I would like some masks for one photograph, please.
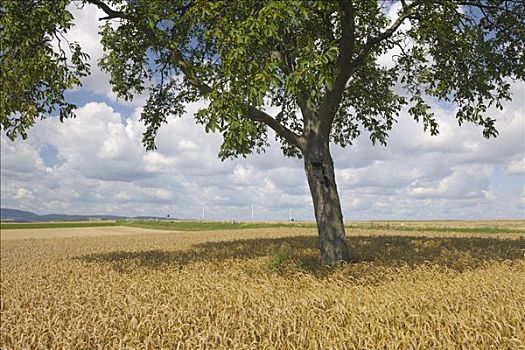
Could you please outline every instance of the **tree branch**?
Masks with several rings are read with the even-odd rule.
[[[107,16],[105,17],[99,18],[99,20],[106,20],[118,18],[126,18],[126,14],[125,13],[121,11],[113,10],[111,7],[101,0],[87,0],[87,2],[92,4],[96,6],[107,14]]]
[[[414,14],[414,10],[421,2],[421,0],[416,0],[411,3],[403,7],[403,12],[389,28],[377,36],[372,38],[367,41],[356,58],[352,63],[352,66],[361,66],[365,61],[366,57],[370,52],[376,45],[392,36],[395,32],[402,24],[405,20]]]
[[[346,85],[352,74],[361,66],[365,63],[368,55],[378,44],[392,36],[405,20],[414,14],[415,8],[420,5],[422,0],[415,0],[409,4],[404,4],[402,8],[403,12],[389,28],[375,37],[368,39],[353,61],[349,62],[354,53],[354,32],[354,10],[350,0],[340,0],[340,3],[343,15],[342,20],[342,34],[340,46],[340,53],[336,65],[334,86],[332,90],[327,92],[322,101],[319,110],[319,114],[323,118],[321,126],[323,134],[329,134]]]
[[[294,62],[294,57],[291,53],[287,48],[292,45],[288,41],[285,33],[281,33],[281,41],[276,47],[276,51],[270,52],[270,55],[275,55],[276,58],[278,58],[281,64],[281,67],[285,75],[290,75],[295,71]],[[296,101],[303,115],[303,119],[308,117],[313,112],[308,107],[306,101],[306,97],[299,93],[296,97]]]
[[[274,130],[278,134],[285,139],[291,144],[301,149],[303,148],[303,143],[300,137],[289,129],[282,125],[277,120],[266,113],[246,103],[247,117],[251,120],[264,123]],[[179,52],[173,51],[172,55],[176,61],[177,66],[179,67],[187,79],[189,83],[199,90],[202,95],[206,96],[213,92],[213,88],[203,82],[197,77],[189,64],[183,58]]]
[[[197,77],[190,64],[185,60],[180,52],[173,50],[171,54],[176,63],[176,65],[182,72],[190,84],[200,91],[200,93],[205,96],[211,93],[213,90],[212,88]]]
[[[484,4],[480,1],[476,2],[477,1],[457,1],[455,4],[459,6],[470,6],[477,7],[481,9],[498,10],[504,10],[507,12],[514,13],[511,11],[496,5]],[[509,3],[510,2],[508,1],[502,1],[505,5]]]
[[[108,15],[105,17],[99,18],[99,20],[106,20],[118,18],[128,18],[124,12],[112,9],[109,5],[104,2],[104,0],[85,0],[85,1],[94,5],[105,12]],[[174,10],[176,11],[180,11],[182,16],[186,11],[190,9],[193,4],[190,2]]]
[[[274,130],[277,134],[285,139],[289,143],[297,147],[301,150],[304,150],[306,144],[304,138],[296,134],[281,124],[274,118],[268,114],[252,106],[247,105],[247,117],[253,121],[261,122],[267,125]]]
[[[354,24],[355,10],[351,0],[339,0],[342,13],[341,24],[341,38],[339,44],[339,55],[336,61],[334,73],[334,81],[332,90],[328,91],[321,102],[319,109],[319,114],[323,120],[321,120],[321,131],[325,133],[329,133],[338,106],[341,100],[347,82],[354,70],[349,63],[354,52],[355,36],[355,22]]]
[[[351,1],[349,0],[340,0],[340,5],[342,9],[342,17],[341,26],[342,24],[341,40],[339,44],[339,55],[336,62],[336,65],[333,90],[343,90],[350,75],[350,71],[348,63],[352,56],[354,50],[355,38],[355,25],[354,20],[355,14],[355,10]]]

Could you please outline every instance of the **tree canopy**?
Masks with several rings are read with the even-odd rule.
[[[501,108],[502,101],[510,99],[509,79],[524,79],[524,5],[523,1],[495,0],[487,1],[421,0],[393,2],[377,1],[254,1],[156,0],[145,1],[85,0],[75,2],[76,6],[96,5],[107,14],[101,21],[102,42],[106,52],[99,65],[110,74],[114,91],[122,98],[131,99],[134,93],[147,92],[149,96],[141,118],[147,127],[143,140],[148,149],[155,148],[155,134],[169,115],[183,115],[186,103],[204,99],[210,103],[194,117],[209,131],[220,131],[225,139],[219,156],[230,157],[263,150],[267,146],[268,128],[274,129],[286,155],[299,155],[306,124],[313,114],[323,115],[321,123],[333,142],[344,147],[350,144],[363,130],[368,130],[372,142],[384,143],[402,107],[407,106],[409,114],[433,134],[439,131],[428,101],[434,99],[456,105],[458,123],[471,122],[481,125],[485,137],[497,135],[494,120],[486,112],[491,105]],[[72,26],[74,20],[68,7],[70,0],[51,1],[29,1],[7,0],[2,7],[2,48],[0,65],[2,76],[1,124],[10,139],[24,134],[37,118],[57,114],[62,118],[73,116],[75,106],[64,99],[64,91],[81,84],[81,78],[89,73],[88,58],[77,43],[66,41],[63,36]],[[380,64],[377,57],[395,51],[393,63],[387,66]],[[388,6],[399,7],[393,19],[387,16]],[[272,116],[265,111],[269,106],[280,111]]]

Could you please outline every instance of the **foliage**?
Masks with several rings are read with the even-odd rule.
[[[429,105],[435,100],[457,106],[456,117],[459,123],[470,122],[481,125],[485,137],[496,136],[495,120],[485,113],[491,105],[502,108],[502,102],[510,98],[510,80],[525,78],[524,2],[501,0],[486,1],[418,0],[395,3],[371,0],[361,1],[261,1],[153,0],[149,1],[83,0],[83,4],[94,4],[106,12],[101,33],[106,54],[99,65],[110,74],[114,91],[125,99],[131,99],[136,92],[150,94],[141,117],[147,128],[143,140],[148,149],[155,148],[155,135],[169,115],[182,115],[187,102],[206,100],[208,105],[196,114],[196,121],[204,125],[207,132],[221,132],[224,140],[220,153],[222,158],[262,151],[267,146],[268,128],[273,129],[286,154],[299,156],[314,126],[321,126],[336,144],[347,146],[365,130],[372,141],[384,144],[403,106],[433,134],[438,133],[438,126]],[[75,43],[67,45],[72,52],[71,62],[66,61],[64,51],[53,46],[71,26],[72,19],[65,0],[57,2],[7,0],[2,11],[2,126],[11,138],[21,134],[38,118],[59,110],[61,118],[71,116],[74,106],[64,101],[63,92],[79,84],[79,78],[87,74],[86,57]],[[381,65],[379,58],[393,48],[398,51],[392,66]],[[399,7],[395,19],[387,18],[385,4]],[[272,116],[264,111],[269,106],[280,111]]]
[[[268,266],[270,270],[275,272],[282,273],[289,271],[301,266],[301,262],[293,257],[291,247],[287,244],[283,242],[275,251],[272,255],[269,262]]]
[[[64,97],[64,92],[80,85],[81,78],[89,74],[90,67],[86,62],[89,57],[82,52],[78,43],[67,41],[63,36],[73,25],[73,15],[65,8],[71,0],[37,1],[6,0],[1,3],[0,14],[1,41],[0,62],[1,81],[0,88],[0,123],[9,138],[13,139],[18,135],[26,137],[26,130],[35,123],[35,119],[57,114],[61,120],[74,116],[75,105],[66,101]]]

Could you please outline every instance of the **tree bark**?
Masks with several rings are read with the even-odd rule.
[[[319,245],[322,264],[329,265],[335,265],[349,260],[350,256],[346,240],[344,225],[340,201],[335,180],[333,161],[330,153],[328,140],[315,140],[309,143],[309,147],[303,152],[305,169],[313,201],[319,237]]]

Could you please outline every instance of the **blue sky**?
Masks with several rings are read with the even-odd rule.
[[[138,119],[146,96],[139,96],[132,102],[117,101],[108,83],[108,77],[97,68],[95,62],[103,54],[98,39],[96,18],[102,17],[96,8],[88,6],[81,12],[75,11],[77,26],[68,36],[80,42],[92,57],[93,74],[85,80],[82,88],[68,94],[69,99],[78,104],[77,118],[60,123],[52,118],[40,122],[30,131],[28,139],[11,142],[1,135],[1,190],[2,206],[46,213],[153,215],[200,219],[204,206],[206,219],[246,220],[251,218],[251,207],[253,203],[256,220],[287,220],[291,208],[296,219],[313,220],[313,209],[301,160],[284,158],[275,141],[265,154],[221,162],[217,158],[221,140],[219,135],[205,133],[203,127],[192,122],[192,114],[204,104],[188,105],[188,113],[182,119],[172,119],[159,131],[157,152],[146,152],[140,142],[143,126]],[[453,116],[454,110],[447,106],[434,105],[434,111],[440,122],[440,133],[436,138],[424,133],[422,126],[403,113],[391,134],[388,147],[372,146],[365,134],[347,149],[332,148],[344,216],[346,220],[396,219],[482,219],[525,218],[525,83],[519,82],[512,85],[514,100],[506,105],[503,111],[491,111],[496,118],[500,135],[497,139],[485,140],[481,128],[471,125],[458,126]],[[388,62],[388,55],[381,59]]]

